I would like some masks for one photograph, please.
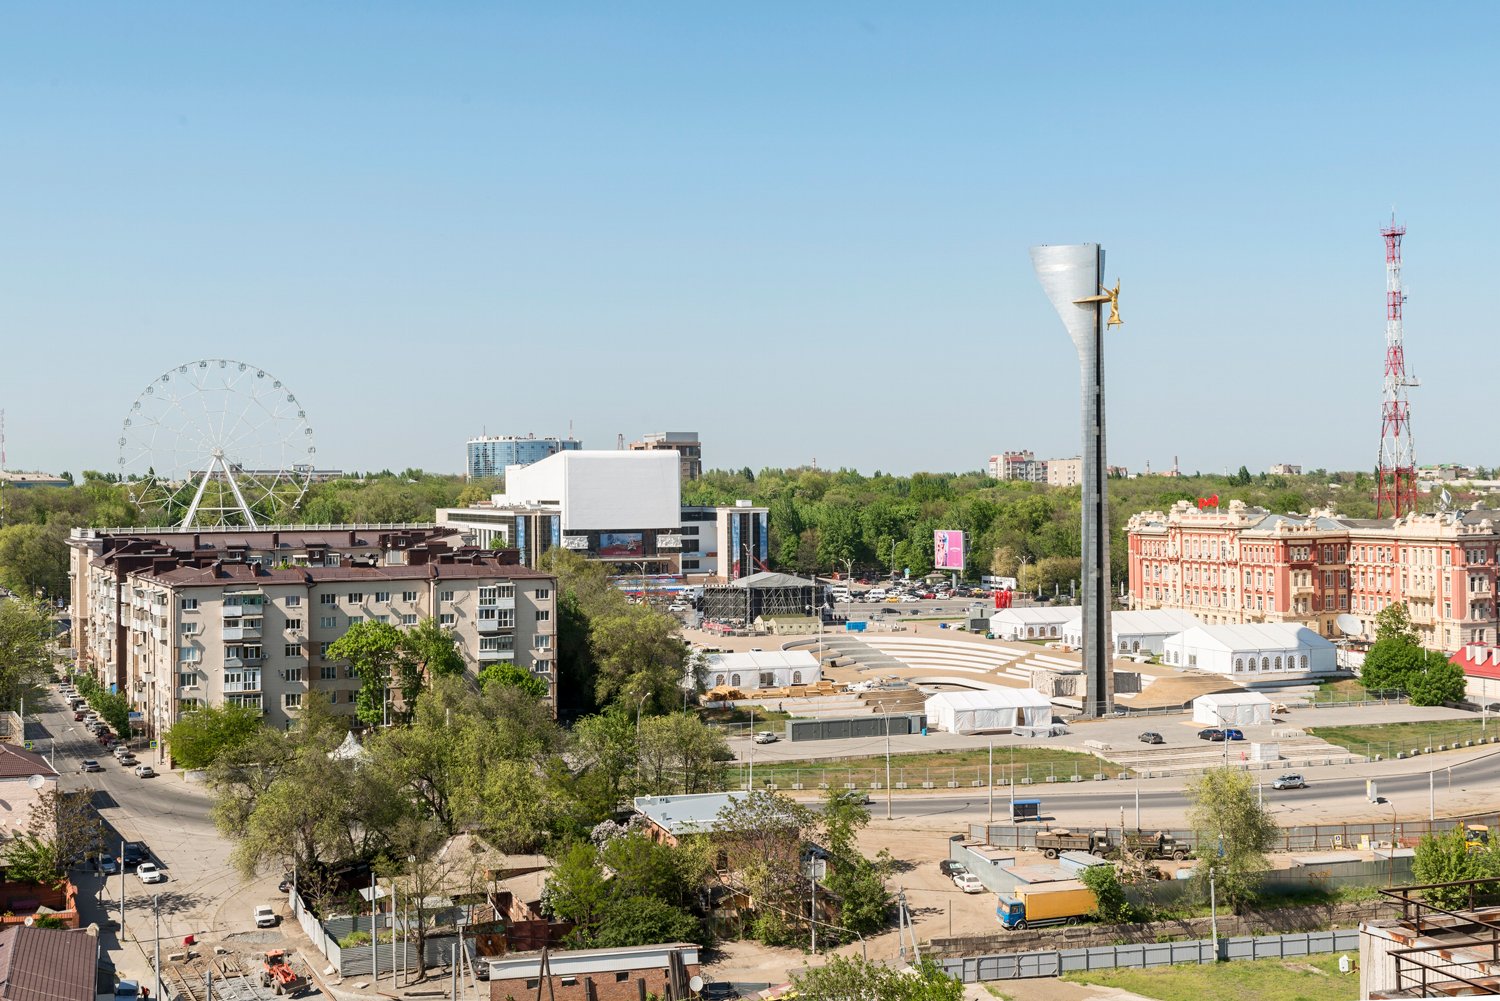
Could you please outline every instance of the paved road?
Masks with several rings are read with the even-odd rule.
[[[53,755],[62,789],[90,788],[113,851],[119,852],[119,839],[144,841],[170,878],[164,883],[147,886],[132,873],[111,878],[107,883],[91,870],[74,872],[85,922],[118,920],[122,885],[125,899],[125,944],[112,936],[101,938],[115,965],[129,976],[149,977],[144,957],[154,946],[153,896],[158,897],[163,954],[190,933],[201,937],[214,930],[251,930],[254,904],[275,901],[276,875],[243,882],[226,867],[231,845],[217,831],[211,819],[211,801],[205,790],[170,774],[142,780],[113,760],[53,694],[43,710],[27,721],[27,736],[39,752]],[[87,757],[99,760],[105,771],[84,775],[78,764]],[[141,761],[158,765],[151,752],[141,751]]]

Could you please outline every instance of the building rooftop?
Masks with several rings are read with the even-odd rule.
[[[658,826],[675,837],[700,833],[710,833],[717,828],[717,818],[721,811],[732,802],[747,797],[748,793],[741,791],[667,796],[636,797],[633,802],[634,808]]]
[[[94,1001],[96,985],[96,939],[82,931],[38,928],[14,925],[0,931],[0,1001]]]
[[[38,775],[49,778],[55,778],[59,775],[43,756],[9,744],[0,744],[0,780],[23,778]]]
[[[640,946],[599,949],[552,951],[548,956],[549,973],[560,976],[642,970],[659,970],[667,967],[666,955],[681,950],[686,965],[697,965],[700,946],[692,943],[675,942]],[[491,980],[505,980],[523,977],[534,977],[539,974],[542,952],[514,953],[490,960]]]
[[[331,583],[492,578],[523,579],[551,579],[551,575],[514,563],[505,563],[482,557],[470,562],[431,562],[407,565],[270,568],[239,563],[216,562],[207,566],[181,567],[160,572],[145,570],[138,574],[176,587],[221,586],[232,584],[296,584],[311,585]]]

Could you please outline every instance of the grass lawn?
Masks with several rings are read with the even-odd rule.
[[[1477,742],[1481,737],[1500,736],[1500,717],[1493,726],[1481,720],[1424,721],[1366,725],[1306,727],[1307,732],[1356,754],[1382,754],[1391,759],[1398,752],[1437,746],[1471,739]]]
[[[1185,965],[1148,969],[1124,969],[1067,974],[1062,979],[1075,983],[1093,984],[1117,988],[1161,1001],[1345,1001],[1359,995],[1358,973],[1345,975],[1338,972],[1338,956],[1331,955],[1288,960],[1233,961],[1202,965]]]
[[[1364,698],[1367,694],[1365,688],[1358,679],[1350,678],[1345,678],[1322,682],[1318,687],[1320,698],[1331,700],[1338,699],[1357,699]]]
[[[825,781],[837,787],[849,782],[865,787],[885,780],[884,740],[875,737],[870,755],[853,758],[756,763],[756,782],[775,782],[783,787],[799,782],[811,788]],[[1007,747],[994,753],[994,775],[997,782],[1012,775],[1018,784],[1029,776],[1035,785],[1044,785],[1049,774],[1067,783],[1075,772],[1090,782],[1095,772],[1102,771],[1114,778],[1122,769],[1090,754],[1030,747],[1012,749]],[[983,783],[988,775],[988,753],[986,749],[892,754],[891,759],[891,783],[907,783],[908,788],[921,788],[924,781],[930,781],[943,790],[951,780],[965,788],[977,780]]]

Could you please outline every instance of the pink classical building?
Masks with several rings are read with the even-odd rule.
[[[1166,512],[1142,512],[1128,521],[1130,607],[1137,609],[1182,609],[1208,623],[1303,622],[1325,636],[1340,636],[1334,620],[1346,612],[1360,621],[1363,639],[1373,639],[1375,614],[1392,603],[1405,602],[1424,646],[1448,652],[1466,644],[1500,641],[1496,607],[1497,512],[1484,508],[1379,519],[1347,519],[1325,509],[1305,515],[1277,514],[1232,500],[1226,508],[1202,510],[1183,500]]]

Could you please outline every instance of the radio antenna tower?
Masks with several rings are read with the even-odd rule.
[[[1386,351],[1383,388],[1382,427],[1377,474],[1377,517],[1393,516],[1398,518],[1416,510],[1415,460],[1410,418],[1410,406],[1407,389],[1419,385],[1417,380],[1408,376],[1405,363],[1402,313],[1405,297],[1401,283],[1401,244],[1406,228],[1396,224],[1393,213],[1390,225],[1380,230],[1386,245]]]

